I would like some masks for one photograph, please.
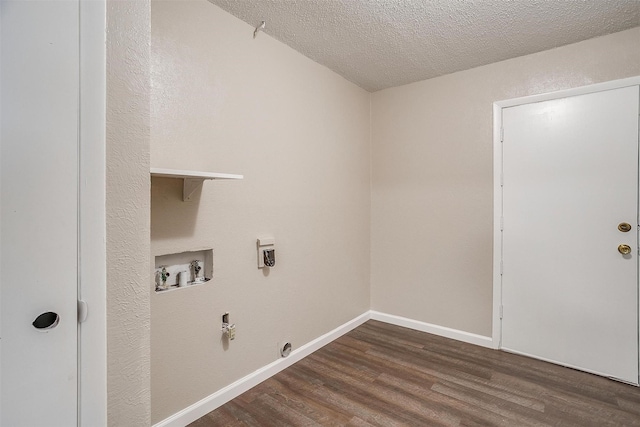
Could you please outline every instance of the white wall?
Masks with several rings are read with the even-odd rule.
[[[243,181],[206,181],[193,202],[182,202],[181,180],[153,178],[151,192],[151,253],[155,255],[205,248],[214,249],[214,279],[206,285],[155,295],[151,279],[146,286],[151,294],[152,423],[161,420],[278,358],[277,342],[287,338],[297,348],[369,310],[370,142],[369,132],[370,94],[263,33],[253,40],[253,28],[204,0],[200,1],[152,1],[152,36],[151,165],[157,167],[245,174]],[[257,269],[256,237],[271,232],[276,239],[277,265],[270,272]],[[236,339],[227,345],[221,338],[221,315],[228,310],[237,328]]]
[[[125,1],[121,0],[107,0],[107,112],[106,146],[107,289],[107,324],[108,426],[150,426],[150,353],[149,244],[149,75],[150,5],[148,0]]]
[[[252,28],[205,2],[155,2],[150,30],[148,1],[108,1],[107,219],[108,285],[108,404],[110,425],[150,425],[276,358],[275,341],[287,336],[297,347],[368,309],[370,272],[372,309],[489,336],[491,329],[491,237],[492,233],[491,102],[640,74],[639,29],[634,30],[372,94],[372,118],[369,122],[369,94],[263,34],[253,41]],[[180,181],[161,179],[152,182],[152,255],[203,247],[215,248],[215,281],[203,287],[153,295],[149,262],[149,195],[148,48],[152,30],[153,97],[151,103],[152,165],[244,173],[244,182],[207,182],[192,204],[180,202]],[[262,232],[274,233],[278,246],[278,266],[267,276],[255,268],[255,237]],[[227,349],[220,340],[219,315],[227,309],[238,326],[238,337]],[[369,125],[372,129],[372,158],[369,164]],[[370,207],[369,165],[373,167]],[[149,389],[150,353],[153,392]],[[372,241],[369,245],[370,211]]]
[[[446,327],[487,336],[491,336],[492,296],[493,181],[492,160],[492,102],[596,83],[640,74],[640,27],[626,31],[449,75],[377,92],[372,95],[372,284],[372,309]]]

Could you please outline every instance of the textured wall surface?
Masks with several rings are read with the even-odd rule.
[[[493,178],[492,102],[627,77],[640,75],[640,27],[614,34],[437,78],[374,93],[372,101],[372,309],[487,336],[491,336],[492,294]]]
[[[149,90],[150,3],[146,0],[127,1],[109,0],[107,4],[107,61],[106,204],[107,232],[107,324],[108,426],[150,426],[150,311],[149,288],[149,187],[149,132]]]
[[[205,1],[152,1],[152,44],[151,165],[158,167],[244,174],[243,181],[206,181],[192,202],[182,202],[182,181],[158,177],[152,180],[151,245],[152,256],[211,247],[214,252],[214,280],[203,285],[155,295],[151,279],[146,285],[151,294],[152,422],[158,422],[278,358],[278,341],[291,340],[295,349],[369,310],[370,235],[370,94],[263,33],[253,40],[253,28]],[[277,265],[270,271],[257,269],[256,237],[264,233],[274,234],[277,251]],[[221,315],[228,310],[237,328],[236,339],[228,344],[221,338]]]
[[[522,1],[487,0],[477,1],[426,0],[345,1],[273,0],[265,1],[209,0],[255,27],[262,21],[267,21],[265,32],[370,91],[401,85],[541,51],[599,36],[620,31],[640,25],[640,0],[595,0],[569,1],[530,0]]]

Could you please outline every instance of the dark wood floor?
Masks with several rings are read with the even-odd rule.
[[[228,426],[532,426],[640,426],[640,388],[528,358],[459,342],[436,336],[374,321],[369,321],[309,356],[193,423],[190,427]]]

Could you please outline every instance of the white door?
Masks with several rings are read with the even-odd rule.
[[[638,131],[639,87],[632,86],[623,88],[522,105],[503,109],[503,255],[502,302],[503,306],[502,349],[638,384]],[[619,245],[628,245],[632,252],[627,256],[619,252]],[[624,223],[631,225],[630,231],[620,231],[618,226]]]
[[[76,426],[78,402],[77,300],[78,278],[78,181],[79,12],[78,1],[3,1],[1,5],[1,140],[0,163],[1,208],[0,299],[1,376],[0,425],[5,426]],[[34,323],[42,313],[50,313]]]

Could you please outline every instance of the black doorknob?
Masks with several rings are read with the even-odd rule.
[[[47,330],[55,328],[58,324],[60,319],[58,314],[53,312],[46,312],[41,314],[34,320],[32,324],[36,329],[41,330]]]

